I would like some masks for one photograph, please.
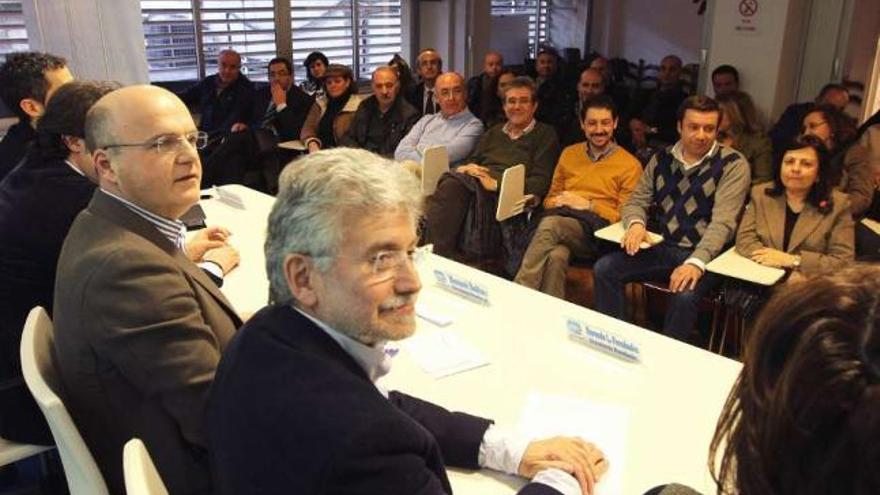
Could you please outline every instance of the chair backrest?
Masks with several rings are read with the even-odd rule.
[[[524,193],[525,179],[525,166],[521,164],[508,168],[504,171],[499,188],[498,200],[496,214],[496,220],[500,222],[520,214],[524,211],[525,205],[525,197]]]
[[[168,492],[143,442],[137,438],[133,438],[124,445],[123,460],[125,485],[127,495],[168,495]]]
[[[443,174],[449,170],[449,162],[448,153],[446,147],[442,145],[436,145],[425,150],[423,157],[421,181],[423,196],[430,196],[435,192],[438,181]]]
[[[59,451],[71,495],[87,494],[102,495],[108,493],[105,482],[93,458],[60,397],[62,388],[54,356],[54,332],[52,323],[46,311],[38,306],[31,310],[25,323],[21,341],[21,361],[24,378],[28,387],[47,420]]]
[[[51,449],[53,447],[20,443],[0,438],[0,467],[17,462],[24,459]]]

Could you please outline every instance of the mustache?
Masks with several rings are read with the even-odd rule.
[[[382,310],[392,310],[397,309],[405,305],[410,304],[415,304],[417,297],[415,293],[412,294],[398,295],[390,297],[381,303],[380,302],[379,309]]]

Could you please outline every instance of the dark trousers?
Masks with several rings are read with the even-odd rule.
[[[458,242],[473,194],[460,180],[444,180],[439,183],[437,189],[428,202],[426,211],[427,243],[434,243],[433,252],[438,255],[453,259],[461,259],[462,255],[458,247]]]
[[[625,298],[624,287],[627,282],[652,282],[664,285],[668,283],[672,271],[681,264],[691,255],[692,251],[669,245],[662,244],[648,249],[641,250],[633,256],[629,256],[623,251],[617,251],[604,256],[594,264],[594,293],[596,310],[619,319],[625,319]],[[699,302],[721,281],[719,277],[706,271],[698,281],[694,290],[670,294],[663,329],[663,334],[686,342],[694,328],[698,315]]]

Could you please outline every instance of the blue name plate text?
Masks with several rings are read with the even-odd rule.
[[[640,362],[640,350],[638,344],[619,336],[612,332],[589,325],[573,318],[568,318],[567,323],[568,334],[570,339],[621,359],[632,362]]]
[[[452,273],[437,269],[434,269],[434,275],[437,282],[440,286],[451,291],[485,305],[489,305],[489,297],[488,290],[482,285]]]

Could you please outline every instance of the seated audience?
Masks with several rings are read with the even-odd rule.
[[[831,83],[825,85],[813,102],[805,102],[792,104],[787,107],[769,132],[775,155],[778,155],[781,150],[801,133],[804,118],[814,106],[828,104],[840,110],[844,110],[849,101],[849,93],[846,88],[838,84]]]
[[[28,146],[35,140],[37,135],[35,130],[37,121],[44,112],[50,98],[59,87],[72,79],[65,59],[51,54],[38,52],[15,52],[6,55],[6,60],[0,67],[0,97],[5,105],[18,119],[7,131],[0,144],[0,181],[24,158]]]
[[[505,169],[522,163],[526,168],[525,193],[532,196],[532,202],[536,204],[546,195],[560,151],[556,134],[552,127],[535,120],[537,104],[535,83],[529,77],[520,77],[513,80],[506,90],[504,108],[508,122],[493,127],[482,136],[474,151],[463,165],[442,177],[433,196],[429,200],[426,215],[427,239],[434,244],[434,253],[454,259],[462,259],[466,256],[459,248],[460,242],[468,237],[487,238],[484,231],[498,228],[495,216],[496,191]],[[485,223],[471,224],[473,231],[464,230],[465,221],[475,197],[480,198],[482,215],[474,214],[476,218],[484,219]],[[468,252],[468,256],[494,252],[502,246],[480,244]]]
[[[630,90],[623,81],[616,80],[614,72],[608,59],[602,55],[597,55],[590,61],[589,68],[594,69],[600,72],[602,76],[604,84],[604,93],[609,95],[614,101],[620,115],[620,122],[625,123],[629,121],[629,116],[623,113],[629,108]]]
[[[535,63],[535,80],[537,87],[536,94],[538,105],[535,117],[538,121],[551,126],[556,130],[557,136],[563,135],[571,127],[578,127],[577,120],[573,113],[574,103],[570,90],[570,86],[565,83],[560,65],[561,58],[554,48],[546,46],[539,51]]]
[[[803,134],[817,136],[830,152],[831,175],[830,179],[833,187],[837,187],[849,196],[852,214],[859,219],[871,204],[875,187],[873,174],[867,151],[862,145],[855,141],[857,133],[855,121],[831,105],[818,105],[807,113],[803,121]]]
[[[816,137],[807,135],[789,145],[782,158],[779,170],[773,182],[756,186],[751,190],[751,200],[741,220],[736,238],[737,252],[761,264],[790,270],[793,278],[839,269],[854,259],[854,240],[853,221],[846,195],[833,189],[830,164],[824,144]]]
[[[211,490],[202,419],[208,390],[221,353],[242,321],[212,280],[190,260],[185,240],[185,227],[178,219],[199,200],[200,162],[196,149],[204,145],[206,134],[199,133],[185,105],[171,93],[155,86],[128,86],[105,95],[88,112],[85,125],[86,147],[91,153],[100,186],[87,207],[77,216],[65,240],[59,257],[54,295],[55,351],[59,374],[66,393],[64,401],[112,493],[123,493],[122,449],[131,437],[143,439],[170,494],[207,493]]]
[[[688,96],[682,87],[681,81],[682,63],[681,59],[674,55],[668,55],[661,60],[657,77],[658,84],[657,88],[644,94],[632,103],[629,113],[635,123],[644,127],[646,131],[646,139],[655,140],[663,144],[673,144],[679,140],[677,111],[684,99]],[[637,148],[642,146],[646,143],[638,142],[634,133],[633,143]]]
[[[482,116],[484,111],[484,102],[495,95],[497,88],[497,79],[503,69],[503,58],[501,54],[495,51],[489,51],[484,58],[483,72],[470,78],[467,82],[467,101],[470,111],[477,116]]]
[[[364,151],[340,148],[304,157],[284,170],[280,193],[269,218],[266,253],[272,303],[252,317],[237,334],[221,360],[207,406],[207,430],[217,493],[436,494],[451,493],[446,465],[474,469],[484,467],[533,479],[519,493],[548,495],[592,493],[593,486],[608,466],[601,451],[580,439],[567,437],[533,440],[508,435],[489,420],[443,408],[396,391],[387,391],[375,382],[390,370],[391,358],[386,354],[385,343],[410,337],[416,328],[414,307],[421,285],[414,262],[421,195],[414,177],[397,164]]]
[[[506,120],[503,104],[504,94],[509,85],[517,77],[517,72],[510,68],[503,68],[495,82],[494,91],[493,96],[485,98],[482,110],[482,115],[478,115],[485,128],[488,129],[498,124],[503,124]]]
[[[321,51],[315,51],[310,53],[303,62],[303,65],[306,69],[307,80],[301,83],[300,87],[305,93],[317,99],[325,98],[325,89],[323,80],[326,71],[329,66],[329,60]]]
[[[436,79],[436,93],[434,97],[439,103],[440,113],[428,114],[420,118],[405,137],[401,140],[394,153],[394,159],[402,161],[412,161],[420,164],[425,150],[436,145],[445,145],[451,166],[459,164],[471,153],[483,133],[483,125],[468,109],[466,104],[464,79],[459,73],[449,72],[443,74]]]
[[[406,99],[416,85],[413,76],[412,71],[409,65],[399,54],[396,54],[389,60],[388,65],[396,70],[399,78],[400,86],[399,92]]]
[[[576,143],[584,141],[584,132],[582,127],[582,122],[583,108],[586,102],[592,98],[605,93],[605,85],[604,80],[600,71],[596,69],[587,68],[580,74],[577,86],[577,92],[578,100],[573,110],[577,120],[581,125],[577,126],[569,126],[563,133],[559,135],[562,146],[566,146]],[[618,112],[615,108],[615,116]]]
[[[361,98],[357,93],[357,86],[350,68],[346,66],[335,64],[330,64],[324,74],[324,82],[326,94],[326,98],[319,98],[314,101],[302,129],[300,138],[310,153],[323,149],[335,147],[340,139],[345,135],[361,102]]]
[[[180,99],[200,115],[198,129],[207,133],[213,142],[231,133],[235,133],[247,129],[254,119],[254,87],[251,81],[241,73],[241,55],[231,48],[220,51],[217,59],[218,67],[217,73],[207,77],[179,95]],[[208,154],[214,150],[209,148]]]
[[[560,298],[565,298],[565,275],[571,256],[595,257],[598,253],[594,232],[620,219],[619,208],[625,203],[642,173],[641,165],[636,158],[614,142],[613,137],[618,121],[617,109],[609,96],[599,95],[587,100],[581,110],[582,130],[588,141],[566,147],[558,161],[544,205],[545,210],[526,252],[514,282]]]
[[[718,141],[740,152],[749,163],[751,172],[751,180],[753,185],[770,181],[774,178],[773,155],[772,145],[769,138],[758,121],[755,108],[750,96],[746,93],[734,90],[724,93],[716,98],[722,112],[721,121],[718,132]]]
[[[373,94],[361,103],[348,130],[339,142],[341,146],[362,148],[387,158],[391,158],[400,142],[419,119],[419,112],[400,94],[400,84],[397,70],[389,66],[380,66],[372,73],[372,84]]]
[[[739,74],[736,68],[731,65],[724,64],[717,67],[711,72],[711,78],[713,89],[716,99],[718,99],[723,95],[734,92],[739,91]]]
[[[442,60],[438,52],[432,48],[426,48],[421,51],[417,58],[417,72],[420,79],[420,82],[414,86],[406,96],[411,105],[417,109],[421,115],[433,114],[438,111],[438,104],[434,93],[435,83],[442,71]]]
[[[868,264],[840,269],[834,274],[810,279],[809,283],[792,284],[775,294],[759,317],[744,354],[743,367],[722,411],[710,449],[710,468],[720,494],[880,494],[880,450],[877,443],[880,427],[880,331],[878,299],[880,292],[880,268]]]
[[[624,288],[625,283],[647,281],[668,284],[670,295],[663,330],[666,335],[686,341],[695,327],[700,300],[717,285],[719,277],[705,271],[706,264],[719,254],[734,236],[738,216],[744,205],[750,182],[749,164],[738,152],[717,142],[716,137],[721,112],[716,102],[709,97],[691,96],[684,101],[679,110],[679,131],[682,137],[676,144],[654,155],[626,204],[621,209],[621,219],[626,232],[621,244],[623,250],[603,256],[594,266],[595,302],[597,310],[622,320],[626,316]],[[663,243],[645,249],[640,246],[648,240],[648,224],[663,236]]]
[[[84,147],[84,125],[86,112],[97,99],[114,88],[112,84],[73,81],[62,86],[55,93],[38,123],[37,137],[21,166],[17,167],[0,183],[0,353],[0,437],[13,441],[49,445],[54,443],[44,418],[23,381],[19,358],[21,333],[28,313],[35,306],[42,306],[52,315],[55,270],[62,243],[76,215],[85,208],[92,196],[97,180],[90,156]]]

